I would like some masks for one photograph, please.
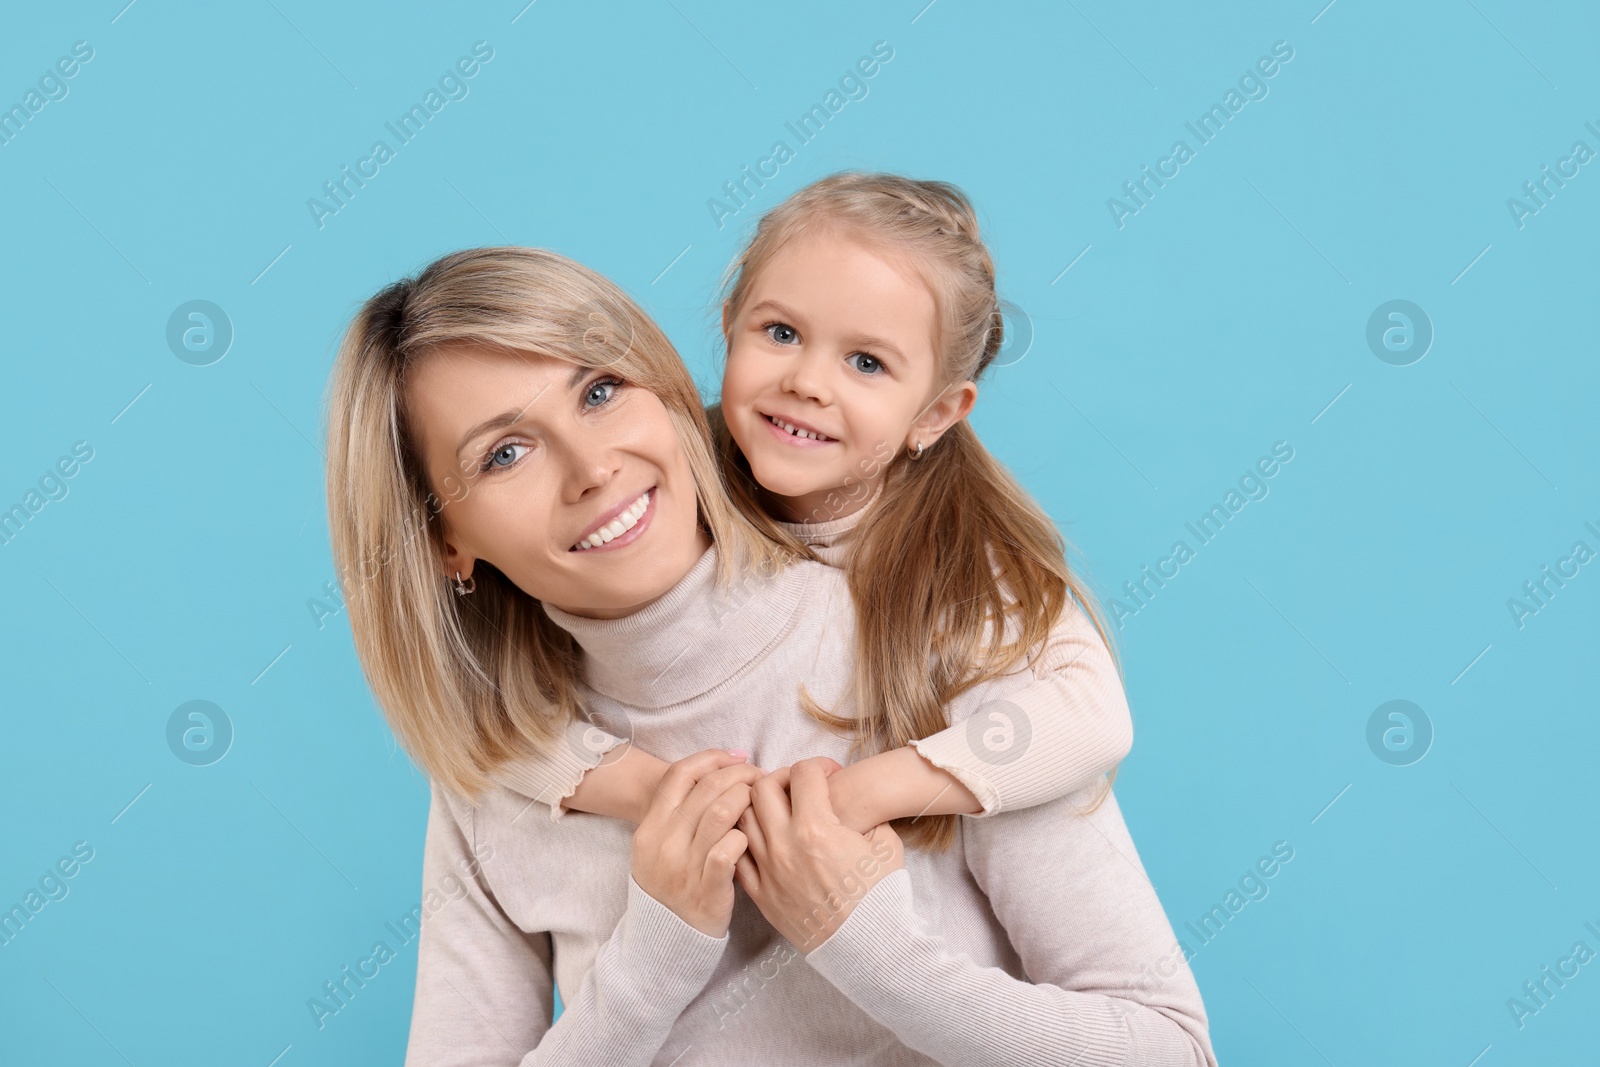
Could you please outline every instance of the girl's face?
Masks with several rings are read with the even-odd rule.
[[[778,516],[793,521],[824,521],[854,512],[869,498],[889,461],[902,448],[931,447],[941,433],[970,410],[977,388],[971,381],[943,390],[937,376],[935,300],[926,283],[907,263],[854,236],[835,231],[813,232],[786,243],[759,271],[738,314],[723,321],[729,347],[721,398],[723,416],[759,483],[772,496]]]
[[[672,589],[710,546],[710,539],[697,525],[696,483],[667,409],[654,394],[623,382],[612,373],[550,358],[472,346],[453,346],[425,356],[410,376],[406,399],[416,447],[436,496],[446,501],[440,513],[445,543],[441,564],[446,576],[468,578],[477,559],[491,563],[530,596],[577,615],[608,619],[630,614]]]

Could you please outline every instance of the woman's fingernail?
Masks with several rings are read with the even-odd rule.
[[[729,755],[739,759],[748,759],[750,754],[746,751],[734,749],[728,749],[727,751]]]

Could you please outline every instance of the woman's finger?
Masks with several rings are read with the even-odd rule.
[[[790,769],[785,767],[776,770],[766,775],[754,785],[752,803],[758,821],[768,841],[786,835],[790,822],[790,805],[787,790],[790,778]]]
[[[753,765],[742,763],[716,769],[701,777],[677,810],[680,817],[674,820],[674,825],[664,831],[665,839],[684,849],[689,849],[698,844],[698,855],[703,857],[705,849],[731,827],[749,803],[748,793],[734,811],[725,811],[724,795],[734,786],[748,787],[765,773]],[[714,807],[717,816],[714,822],[722,824],[708,842],[698,840],[702,835],[701,824]]]
[[[761,883],[758,863],[752,859],[747,847],[746,853],[740,856],[735,865],[735,878],[747,894],[753,897],[759,894],[761,890]]]
[[[820,759],[807,759],[796,763],[792,768],[789,787],[790,802],[794,817],[822,825],[838,824],[839,820],[832,804],[824,762]]]
[[[711,884],[721,884],[732,880],[735,873],[737,861],[746,855],[746,839],[744,834],[736,829],[730,829],[707,852],[702,869],[702,878]]]
[[[753,805],[755,791],[752,786],[752,806],[747,808],[740,818],[738,825],[747,837],[749,853],[757,864],[765,862],[768,854],[768,842]]]
[[[698,822],[693,840],[688,851],[691,869],[697,860],[703,865],[708,854],[720,845],[749,807],[751,785],[744,782],[735,782],[724,790],[715,800],[706,806]],[[740,851],[744,850],[745,834],[735,831],[739,833]],[[727,862],[731,869],[731,857]]]
[[[722,749],[708,749],[674,762],[663,775],[644,819],[640,825],[641,830],[648,824],[652,831],[666,831],[673,821],[677,821],[679,810],[701,778],[721,768],[742,764],[746,761]]]

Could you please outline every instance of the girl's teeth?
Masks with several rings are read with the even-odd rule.
[[[824,435],[814,432],[803,430],[780,419],[773,418],[772,421],[781,428],[791,435],[804,438],[820,440],[824,439]]]

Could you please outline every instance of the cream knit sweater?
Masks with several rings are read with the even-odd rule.
[[[984,729],[968,730],[963,723],[910,743],[921,755],[965,785],[984,807],[974,818],[1054,800],[1098,781],[1128,754],[1132,741],[1132,721],[1121,680],[1109,650],[1084,611],[1071,604],[1053,628],[1030,683],[1007,695],[1007,704],[989,710]],[[507,784],[542,802],[544,812],[554,819],[566,814],[560,802],[575,791],[584,773],[623,740],[605,729],[603,719],[576,730],[577,743],[521,765]],[[881,481],[868,503],[850,515],[822,523],[779,523],[817,552],[830,566],[843,567],[853,532],[882,493]]]
[[[576,811],[558,820],[536,817],[526,792],[499,787],[472,804],[434,788],[425,844],[424,887],[459,878],[465,893],[424,918],[407,1064],[680,1065],[951,1064],[1214,1065],[1200,994],[1111,796],[1093,814],[1079,815],[1105,783],[1098,782],[1068,797],[986,818],[961,820],[956,847],[941,855],[908,850],[905,868],[874,885],[839,930],[806,957],[780,938],[741,891],[725,937],[703,935],[644,893],[630,877],[630,824]],[[767,771],[816,754],[848,761],[849,740],[824,729],[799,710],[799,682],[825,706],[845,715],[854,632],[844,575],[822,564],[799,563],[730,597],[713,586],[714,547],[670,593],[632,616],[603,622],[543,608],[583,646],[587,705],[612,731],[671,761],[709,747],[742,747]],[[1026,670],[968,693],[949,710],[958,725],[989,700],[1014,697],[1037,680]],[[553,985],[562,989],[566,1011],[551,1025]],[[578,764],[588,759],[580,730],[572,735]]]

